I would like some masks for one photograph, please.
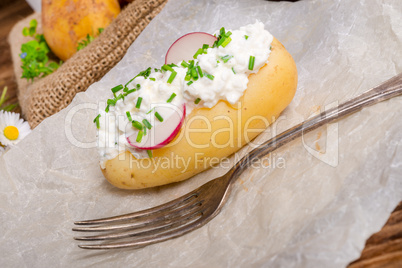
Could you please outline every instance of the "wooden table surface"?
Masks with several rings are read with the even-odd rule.
[[[352,268],[365,267],[402,267],[402,200],[389,217],[387,222],[379,232],[372,235],[367,241],[364,249],[359,259],[351,263],[348,267]],[[33,11],[24,0],[1,0],[0,7],[0,95],[4,86],[8,86],[8,95],[9,99],[8,103],[12,103],[17,101],[17,86],[14,74],[10,50],[7,39],[10,31],[16,22],[33,13]],[[16,112],[19,112],[18,107]]]

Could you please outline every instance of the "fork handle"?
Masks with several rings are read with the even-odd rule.
[[[230,180],[233,181],[241,174],[241,172],[251,165],[253,159],[259,158],[268,154],[285,144],[323,125],[331,122],[358,111],[365,107],[393,98],[402,94],[402,72],[383,83],[360,95],[335,107],[321,113],[287,130],[258,146],[236,163],[233,173]]]

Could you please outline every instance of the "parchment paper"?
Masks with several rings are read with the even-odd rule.
[[[212,32],[222,26],[234,29],[258,19],[264,22],[266,28],[284,44],[297,63],[299,74],[299,86],[294,100],[274,125],[256,140],[260,142],[306,119],[320,109],[342,102],[363,92],[402,71],[402,1],[364,1],[319,0],[315,1],[285,2],[248,1],[170,0],[165,8],[150,24],[132,46],[123,60],[98,83],[91,86],[86,93],[80,93],[68,108],[46,120],[18,145],[0,157],[1,267],[162,267],[339,267],[344,266],[358,257],[368,236],[379,230],[402,197],[402,98],[399,97],[366,109],[329,126],[307,134],[275,152],[262,167],[249,169],[242,175],[222,212],[206,226],[180,238],[136,250],[94,251],[80,250],[73,238],[73,221],[122,214],[160,204],[183,194],[224,172],[224,168],[211,169],[184,182],[157,188],[132,192],[116,189],[105,181],[99,168],[96,148],[82,148],[94,141],[95,131],[92,121],[97,112],[92,108],[99,100],[103,100],[111,87],[129,78],[147,66],[161,66],[166,51],[174,40],[187,32],[200,31]],[[72,127],[69,122],[72,113]]]

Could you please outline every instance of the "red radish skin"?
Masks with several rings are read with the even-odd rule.
[[[192,32],[194,33],[189,33],[183,36],[178,39],[171,45],[166,54],[165,59],[165,64],[173,64],[171,63],[177,64],[184,60],[188,61],[192,59],[194,55],[200,47],[201,48],[205,44],[212,46],[217,39],[216,37],[208,33],[202,32]]]
[[[178,134],[183,124],[186,114],[186,107],[184,103],[183,106],[183,112],[180,120],[174,130],[162,141],[157,143],[158,144],[147,146],[143,146],[139,145],[136,141],[137,134],[131,136],[126,138],[129,144],[133,147],[138,149],[147,150],[152,150],[160,148],[165,146],[171,142]],[[163,121],[162,124],[158,126],[153,127],[152,129],[147,131],[156,131],[156,128],[158,128],[158,131],[163,131],[163,123],[164,125]],[[168,117],[164,122],[165,122],[168,121]]]

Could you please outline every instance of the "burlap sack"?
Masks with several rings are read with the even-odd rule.
[[[35,79],[33,83],[20,78],[22,73],[21,67],[21,60],[19,56],[21,45],[30,39],[22,36],[22,29],[28,25],[31,19],[36,18],[38,22],[37,32],[41,32],[40,14],[34,14],[28,17],[16,24],[9,35],[9,39],[18,86],[18,96],[22,113],[33,129],[46,118],[54,114],[67,106],[78,92],[84,91],[93,83],[97,81],[101,78],[116,64],[121,60],[129,47],[155,16],[161,11],[167,0],[135,0],[124,8],[115,20],[105,29],[103,33],[84,49],[79,51],[62,65],[57,71],[46,77],[41,79]]]

